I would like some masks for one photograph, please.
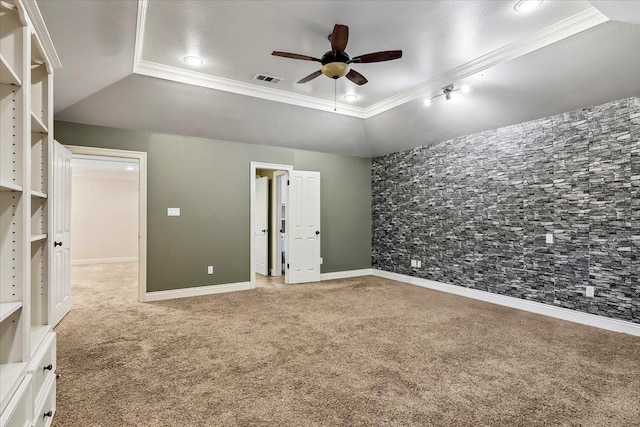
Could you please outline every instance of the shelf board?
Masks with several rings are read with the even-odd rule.
[[[21,192],[22,190],[22,186],[6,181],[2,180],[0,180],[0,191],[10,191]]]
[[[21,81],[17,74],[9,63],[4,56],[0,52],[0,83],[4,84],[8,84],[18,86],[22,85]]]
[[[0,303],[0,322],[4,321],[7,318],[17,311],[22,307],[22,302],[20,301],[18,302],[10,302]]]
[[[49,132],[46,126],[40,118],[38,118],[32,111],[31,116],[31,132],[37,133],[41,133],[45,134]]]
[[[30,240],[32,241],[30,242],[35,242],[43,240],[47,238],[47,234],[39,234],[37,235],[33,235]]]
[[[31,326],[30,333],[30,351],[32,356],[36,350],[39,346],[42,341],[45,337],[47,333],[50,329],[50,325],[38,325],[34,326]]]
[[[33,197],[46,199],[48,197],[45,193],[33,190],[31,190],[31,196]]]
[[[9,397],[9,393],[15,391],[26,369],[27,363],[16,363],[0,364],[0,377],[3,381],[0,381],[0,405],[5,406],[1,404]]]

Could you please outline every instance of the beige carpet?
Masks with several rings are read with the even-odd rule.
[[[58,325],[58,408],[54,421],[55,426],[442,426],[640,426],[640,338],[600,330],[372,277],[257,290],[144,304],[136,303],[135,264],[110,265],[80,266],[73,268],[73,311]]]

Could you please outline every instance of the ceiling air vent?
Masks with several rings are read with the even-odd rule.
[[[283,79],[283,78],[268,75],[259,73],[254,78],[254,79],[259,81],[268,82],[274,84],[280,83]]]

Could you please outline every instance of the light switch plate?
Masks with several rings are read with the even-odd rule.
[[[180,208],[167,208],[167,216],[180,216]]]
[[[586,285],[585,290],[586,297],[594,297],[594,293],[595,289],[594,286],[587,286]]]
[[[207,270],[207,274],[211,275],[212,273],[213,275],[213,266],[208,266]]]
[[[411,267],[416,267],[416,260],[411,260]]]
[[[421,260],[417,260],[416,263],[416,267],[421,268]]]
[[[322,266],[323,262],[323,257],[320,257],[320,263]]]
[[[553,244],[553,234],[551,233],[547,233],[546,236],[546,243],[549,244]]]

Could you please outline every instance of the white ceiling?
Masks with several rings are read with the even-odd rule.
[[[517,14],[513,9],[514,1],[381,1],[374,2],[316,1],[142,1],[40,1],[39,4],[64,68],[56,71],[55,119],[101,125],[365,156],[374,156],[625,97],[640,95],[640,80],[634,70],[640,69],[640,2],[557,1],[547,0],[531,14]],[[338,80],[338,96],[354,92],[360,97],[353,106],[339,105],[337,114],[333,112],[334,83],[323,76],[301,86],[294,82],[319,68],[317,63],[270,56],[273,49],[319,57],[329,48],[328,35],[336,22],[350,26],[348,51],[352,56],[379,50],[404,49],[402,60],[353,66],[370,80],[361,88],[344,79]],[[441,96],[427,109],[422,102],[449,83],[472,85],[472,92],[447,102]],[[286,79],[277,85],[251,80],[256,73],[267,73]],[[191,67],[181,60],[186,55],[198,55],[205,61],[202,67]],[[604,22],[610,17],[628,22]]]

